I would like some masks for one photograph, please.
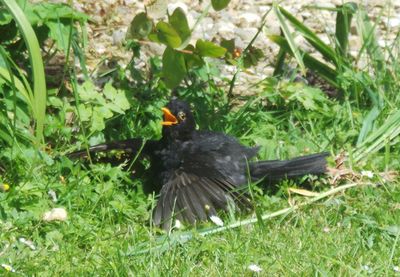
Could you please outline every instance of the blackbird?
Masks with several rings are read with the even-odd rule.
[[[153,220],[155,224],[167,229],[171,226],[171,222],[173,218],[193,224],[200,221],[205,221],[219,210],[227,210],[230,202],[236,203],[238,207],[250,207],[250,202],[243,190],[249,181],[253,182],[258,181],[273,184],[284,178],[293,178],[311,174],[323,174],[326,170],[326,159],[327,153],[321,153],[298,157],[290,160],[250,161],[258,153],[259,147],[247,147],[239,143],[237,139],[222,133],[202,130],[196,130],[196,123],[190,107],[186,102],[173,98],[162,111],[164,115],[161,140],[147,140],[143,146],[143,139],[136,138],[102,144],[69,154],[70,158],[82,157],[90,153],[114,150],[118,149],[130,152],[132,156],[147,157],[150,161],[150,166],[147,170],[151,185],[156,185],[153,189],[160,192],[156,206],[153,212]]]

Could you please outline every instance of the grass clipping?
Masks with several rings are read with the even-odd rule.
[[[286,215],[300,208],[311,204],[320,200],[336,194],[340,192],[343,192],[351,188],[359,186],[372,185],[371,183],[351,183],[342,185],[321,193],[313,194],[314,197],[308,200],[277,211],[272,213],[268,213],[257,217],[257,215],[246,220],[237,221],[225,226],[221,226],[203,229],[201,230],[195,230],[184,232],[173,232],[167,235],[157,237],[155,241],[151,241],[138,244],[135,248],[128,251],[127,255],[137,255],[155,251],[162,252],[169,249],[176,244],[183,244],[195,237],[202,236],[202,237],[213,234],[219,233],[236,228],[256,223],[260,220],[264,221],[276,217],[283,215]],[[304,195],[308,197],[312,195]]]

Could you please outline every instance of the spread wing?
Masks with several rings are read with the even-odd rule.
[[[246,194],[237,190],[242,186],[247,184],[246,179],[247,160],[257,153],[258,148],[249,148],[242,145],[235,139],[221,133],[197,131],[192,139],[173,146],[176,151],[166,151],[176,156],[167,160],[179,160],[179,168],[169,171],[162,187],[153,218],[156,225],[162,225],[164,229],[168,229],[173,218],[193,224],[199,221],[205,221],[211,216],[216,214],[218,210],[228,210],[228,202],[233,202],[242,208],[250,208],[251,204]]]
[[[204,131],[197,131],[194,139],[183,143],[182,148],[182,163],[181,168],[186,172],[194,173],[199,176],[206,176],[221,177],[227,180],[236,186],[240,186],[247,183],[247,161],[256,155],[258,151],[258,147],[253,148],[247,147],[241,144],[234,138],[221,133]]]
[[[143,146],[144,140],[140,138],[133,138],[119,141],[115,141],[96,145],[92,146],[87,149],[76,151],[66,155],[71,159],[84,158],[88,156],[88,154],[93,154],[101,152],[106,152],[114,150],[121,150],[128,153],[132,153],[136,154]],[[155,143],[152,141],[150,141],[146,144]]]
[[[177,219],[184,222],[188,222],[192,224],[199,221],[205,221],[211,216],[216,214],[219,209],[227,210],[230,199],[234,200],[239,205],[247,208],[251,205],[249,200],[244,194],[237,190],[236,186],[226,180],[217,178],[203,177],[184,172],[178,172],[170,181],[163,186],[153,216],[154,223],[157,225],[162,225],[164,229],[169,229],[172,219]]]

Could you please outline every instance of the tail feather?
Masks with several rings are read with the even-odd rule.
[[[264,178],[268,182],[275,182],[281,179],[286,178],[294,178],[303,176],[308,174],[312,174],[317,175],[322,174],[326,172],[326,165],[327,163],[326,158],[329,154],[325,152],[321,153],[298,157],[290,160],[282,160],[262,161],[254,162],[250,164],[250,173],[253,180],[258,180]]]
[[[87,149],[82,150],[74,152],[67,154],[67,155],[70,159],[74,159],[87,157],[89,153],[92,154],[100,152],[106,152],[114,150],[122,150],[126,152],[138,152],[141,147],[143,143],[143,140],[139,138],[132,138],[134,139],[129,139],[120,141],[116,141],[92,146]]]

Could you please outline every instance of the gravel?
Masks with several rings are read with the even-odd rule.
[[[90,15],[92,20],[89,24],[88,31],[90,40],[87,52],[88,69],[94,69],[101,59],[111,59],[116,60],[122,64],[126,64],[130,58],[130,53],[124,49],[123,42],[126,30],[134,16],[145,9],[144,1],[112,0],[102,1],[80,0],[72,2],[75,8]],[[200,22],[192,36],[193,43],[200,38],[219,42],[222,38],[228,39],[235,38],[237,46],[244,48],[252,39],[261,23],[262,16],[270,10],[272,1],[264,0],[233,0],[226,9],[217,12],[210,8],[209,12]],[[319,35],[324,42],[330,43],[330,35],[334,33],[335,23],[335,13],[330,11],[310,8],[312,6],[334,8],[338,5],[342,4],[342,0],[321,1],[309,0],[283,1],[280,4],[293,14]],[[253,83],[271,75],[278,47],[267,38],[267,34],[279,34],[279,25],[274,13],[270,12],[266,17],[266,24],[256,41],[254,45],[264,52],[265,58],[256,66],[240,74],[234,91],[237,95],[247,90]],[[400,0],[386,1],[369,0],[360,2],[372,20],[379,20],[377,27],[377,33],[381,35],[379,46],[391,45],[400,29]],[[197,19],[206,8],[210,1],[171,1],[166,5],[156,8],[152,7],[147,10],[154,18],[165,17],[163,12],[167,7],[170,14],[175,8],[180,7],[186,12],[189,24],[192,27]],[[163,47],[154,43],[144,43],[142,50],[142,60],[137,62],[143,65],[149,56],[162,54]],[[350,53],[357,54],[362,44],[356,31],[356,27],[352,26],[352,33],[349,40]],[[231,77],[234,71],[233,67],[220,63],[221,77]],[[295,40],[310,52],[313,48],[306,44],[299,35]],[[69,1],[51,1],[55,2],[71,2]]]

